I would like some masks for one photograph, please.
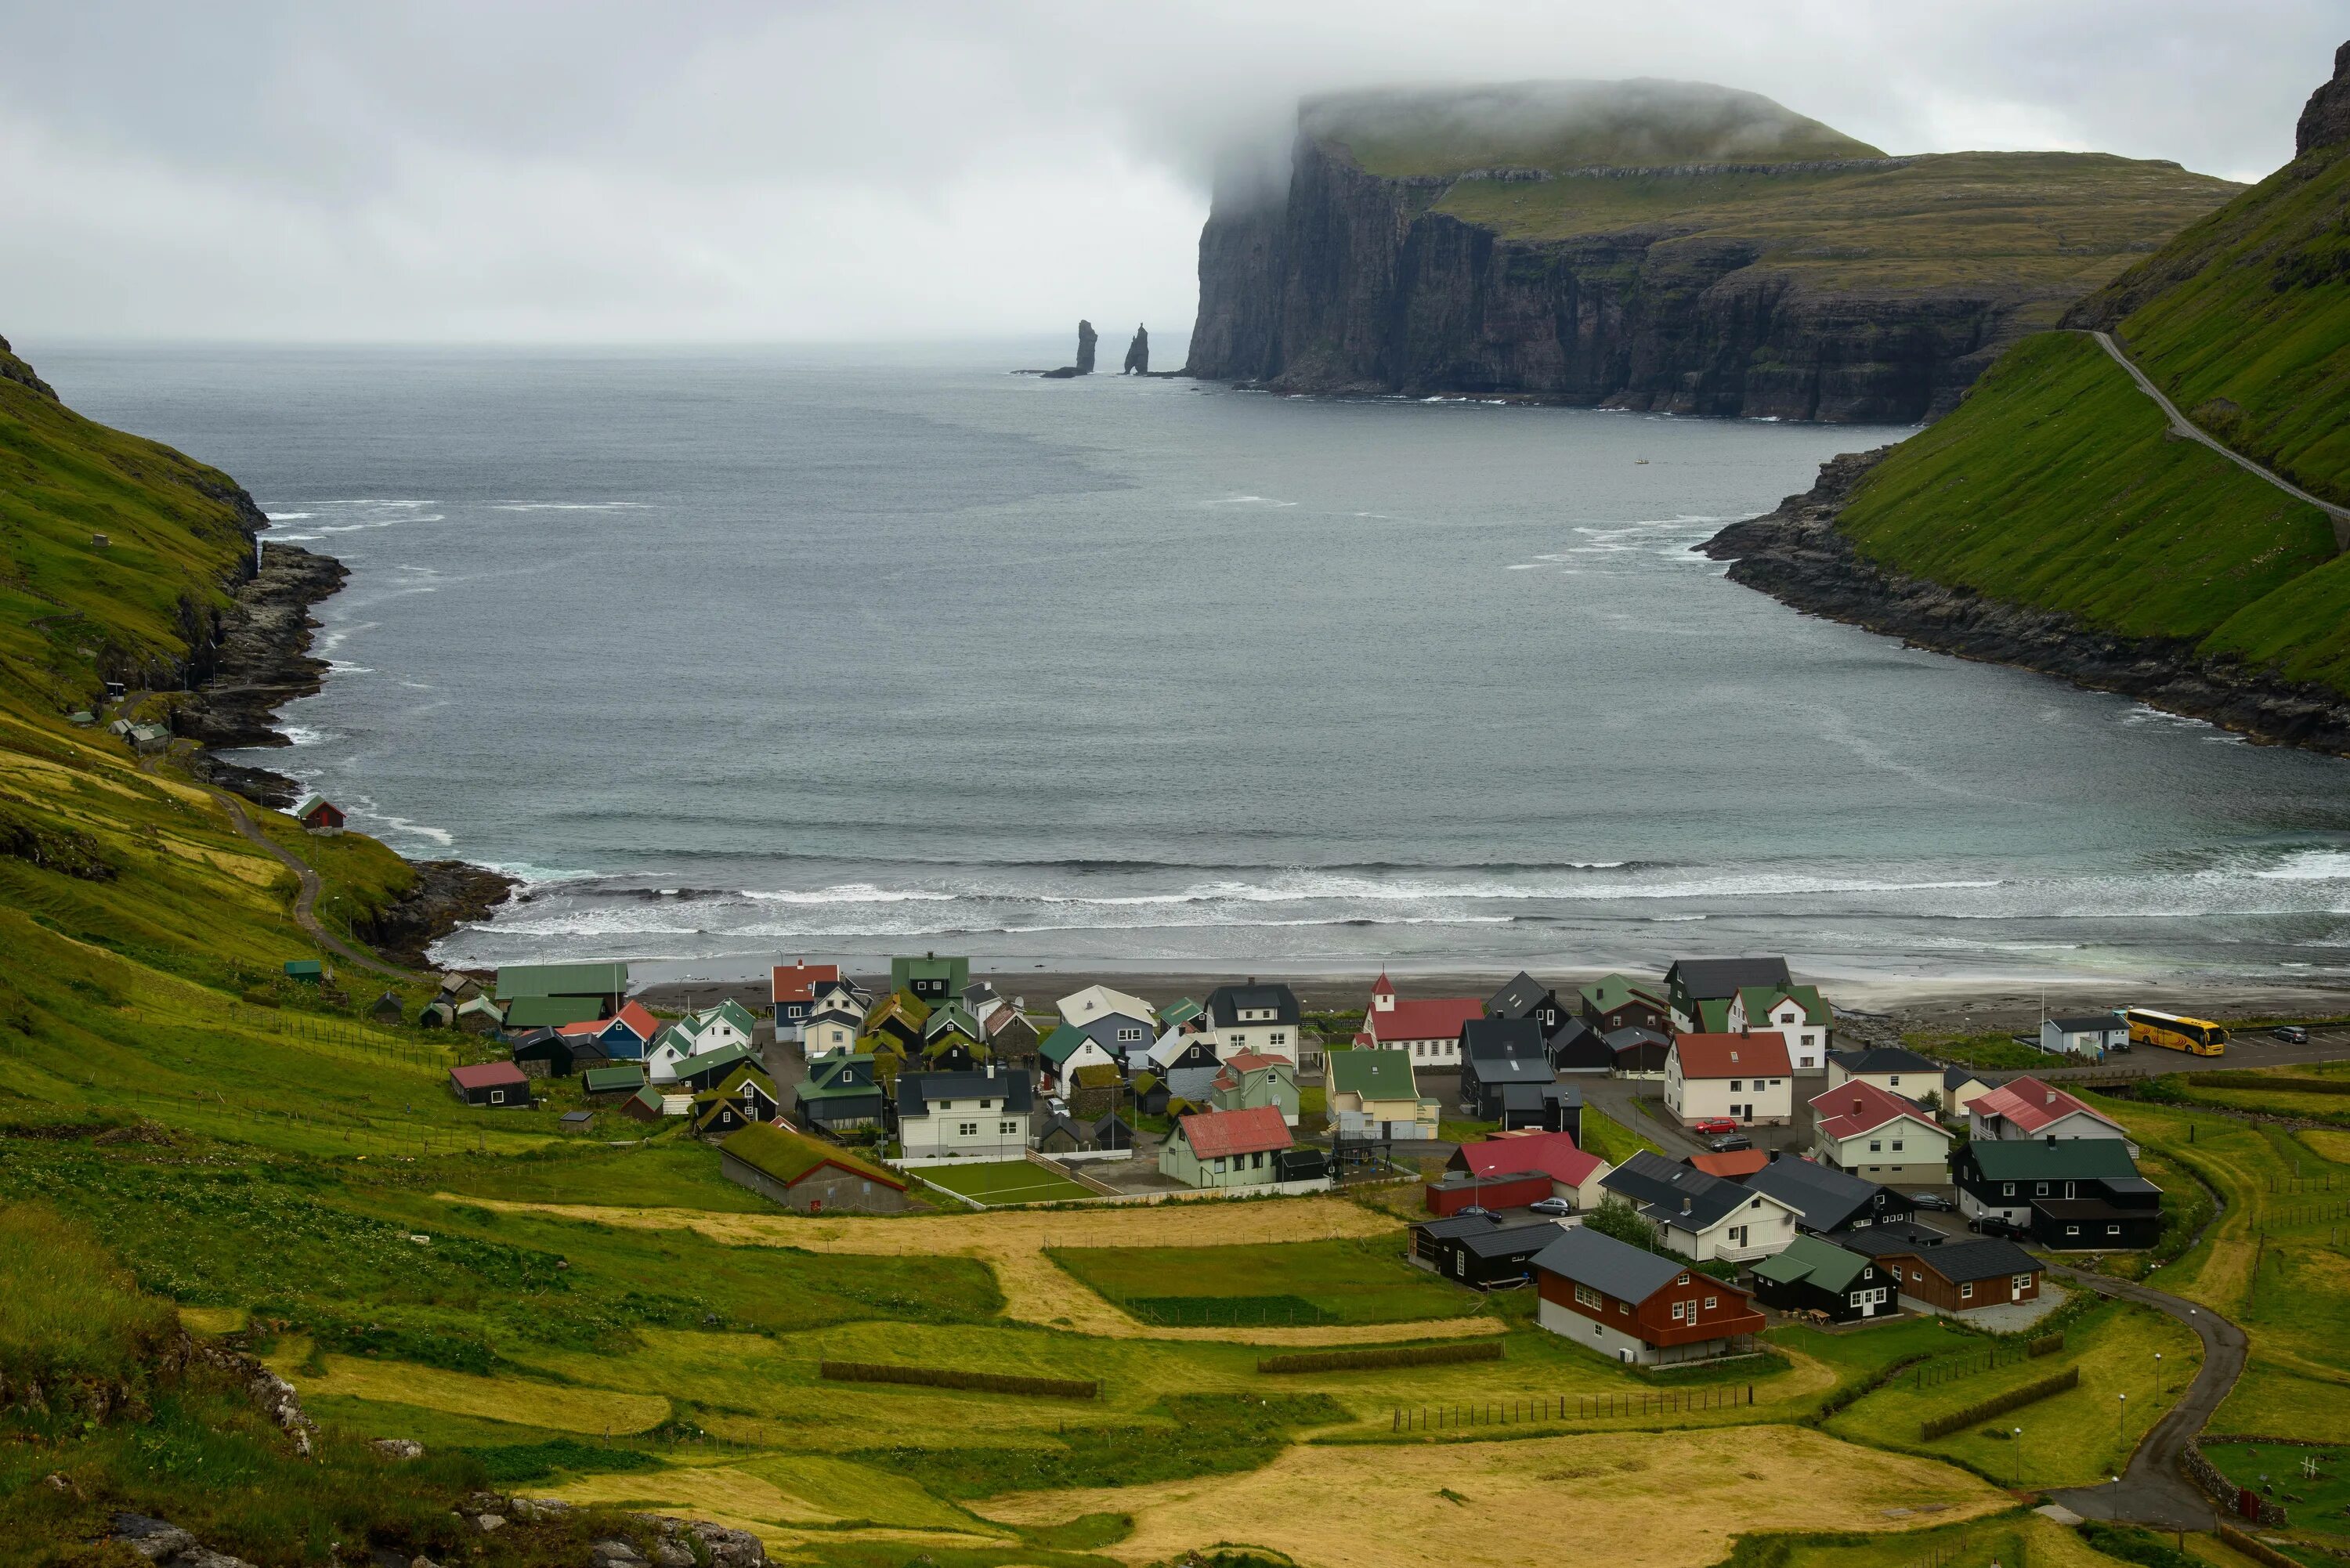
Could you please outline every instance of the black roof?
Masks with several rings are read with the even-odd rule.
[[[1645,1046],[1665,1046],[1670,1044],[1670,1037],[1659,1032],[1638,1025],[1629,1025],[1607,1033],[1602,1037],[1606,1044],[1617,1054]]]
[[[1920,1254],[1931,1269],[1954,1282],[1975,1281],[2004,1275],[2042,1272],[2043,1265],[2012,1242],[2001,1238],[1985,1237],[1948,1243]]]
[[[1239,1012],[1272,1009],[1275,1014],[1274,1022],[1294,1026],[1300,1022],[1300,1006],[1294,992],[1285,983],[1259,984],[1253,981],[1243,986],[1222,986],[1210,992],[1203,1007],[1216,1028],[1240,1027]]]
[[[897,1102],[900,1115],[929,1115],[928,1102],[934,1099],[1001,1098],[1003,1112],[1025,1114],[1032,1108],[1033,1096],[1031,1078],[1024,1069],[998,1069],[993,1071],[983,1069],[937,1073],[900,1074],[897,1080]]]
[[[1944,1233],[1910,1220],[1889,1220],[1872,1225],[1835,1231],[1823,1238],[1847,1250],[1876,1256],[1939,1247],[1948,1240]]]
[[[2033,1210],[2057,1220],[2108,1220],[2129,1219],[2143,1220],[2157,1218],[2158,1210],[2145,1207],[2123,1208],[2103,1199],[2036,1199],[2030,1204]]]
[[[2126,1023],[2115,1012],[2051,1018],[2046,1021],[2054,1024],[2064,1033],[2083,1033],[2095,1031],[2109,1031],[2127,1028]]]
[[[1575,1085],[1561,1082],[1538,1082],[1518,1078],[1513,1074],[1508,1080],[1500,1084],[1502,1106],[1513,1110],[1537,1110],[1549,1102],[1557,1101],[1577,1109],[1584,1104],[1581,1089]]]
[[[1463,1055],[1483,1061],[1512,1057],[1539,1059],[1548,1077],[1548,1052],[1538,1023],[1529,1018],[1484,1017],[1465,1022],[1460,1036]]]
[[[1940,1064],[1918,1054],[1896,1046],[1877,1046],[1831,1053],[1831,1059],[1852,1074],[1933,1073],[1940,1071]]]
[[[1667,986],[1692,999],[1727,999],[1745,986],[1784,986],[1793,982],[1784,957],[1678,960],[1666,973]]]
[[[1489,1017],[1508,1020],[1522,1019],[1546,1002],[1556,1003],[1552,989],[1522,971],[1485,1003]]]
[[[1549,1037],[1550,1048],[1555,1054],[1586,1038],[1599,1039],[1591,1027],[1578,1017],[1565,1017]]]
[[[1817,1231],[1838,1230],[1856,1216],[1868,1212],[1880,1185],[1800,1158],[1776,1158],[1742,1179],[1743,1185],[1775,1197],[1798,1211],[1804,1227]]]
[[[1416,1228],[1430,1237],[1440,1240],[1450,1239],[1499,1228],[1501,1222],[1498,1217],[1489,1213],[1482,1215],[1456,1215],[1422,1221]]]
[[[1559,1233],[1561,1228],[1546,1222],[1536,1222],[1485,1231],[1463,1232],[1457,1239],[1462,1247],[1482,1258],[1530,1256],[1541,1251]]]
[[[1653,1253],[1585,1227],[1563,1230],[1557,1239],[1548,1243],[1533,1260],[1534,1266],[1592,1287],[1615,1299],[1631,1303],[1641,1303],[1685,1272],[1690,1265],[1681,1260]]]
[[[1945,1088],[1954,1090],[1971,1081],[1996,1086],[2004,1081],[2004,1076],[1965,1066],[1952,1066],[1943,1069],[1942,1079]]]
[[[1755,1194],[1743,1186],[1679,1163],[1649,1150],[1640,1150],[1601,1179],[1601,1186],[1639,1205],[1648,1218],[1672,1221],[1686,1230],[1703,1231],[1747,1203]]]

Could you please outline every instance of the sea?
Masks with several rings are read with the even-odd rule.
[[[71,405],[224,467],[258,497],[276,539],[339,556],[350,582],[317,611],[326,687],[284,714],[290,746],[255,756],[340,802],[354,825],[416,857],[465,857],[524,878],[516,902],[442,944],[451,963],[616,956],[686,967],[954,950],[993,969],[1285,972],[1657,969],[1675,957],[1782,952],[1812,975],[1886,978],[2335,980],[2350,972],[2350,767],[2012,669],[1961,661],[1800,614],[1734,584],[1691,546],[1808,484],[1823,459],[1912,433],[1442,400],[1290,398],[1173,379],[1043,379],[1007,372],[1066,358],[1043,342],[871,349],[432,349],[22,345]]]

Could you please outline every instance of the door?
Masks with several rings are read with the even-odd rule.
[[[1751,1124],[1753,1118],[1753,1105],[1749,1103],[1737,1108],[1742,1120]]]

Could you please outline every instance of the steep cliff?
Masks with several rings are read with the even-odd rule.
[[[1285,192],[1221,192],[1200,240],[1201,305],[1188,369],[1191,374],[1319,392],[1532,394],[1577,403],[1695,413],[1849,421],[1919,420],[1943,412],[2010,340],[2055,321],[2065,306],[2230,195],[2237,187],[2165,165],[2086,154],[1968,154],[1895,159],[1752,95],[1684,84],[1560,84],[1474,94],[1323,99],[1303,109]]]

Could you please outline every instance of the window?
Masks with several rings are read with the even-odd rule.
[[[1018,1129],[1018,1123],[1012,1121],[1006,1121],[1000,1124],[1000,1132],[1003,1135],[1014,1135]]]
[[[1923,1278],[1922,1272],[1917,1269],[1910,1269],[1909,1277],[1913,1282],[1921,1282]]]
[[[1278,1046],[1287,1044],[1285,1031],[1274,1031],[1268,1034],[1268,1044]]]
[[[1900,1084],[1901,1079],[1899,1075],[1896,1074],[1889,1075],[1889,1082],[1890,1085],[1897,1086]]]
[[[2033,1276],[2027,1272],[2012,1276],[2012,1289],[2018,1293],[2032,1288],[2033,1282]]]
[[[1718,1298],[1711,1296],[1704,1298],[1703,1304],[1704,1310],[1711,1312],[1716,1309]]]
[[[983,1110],[992,1108],[992,1100],[987,1098],[982,1098],[977,1103],[977,1108]]]
[[[1260,1169],[1263,1168],[1265,1156],[1261,1150],[1253,1154],[1251,1160],[1252,1168]]]
[[[1973,1293],[1973,1285],[1971,1282],[1960,1282],[1959,1293],[1961,1300],[1970,1299]]]
[[[1693,1303],[1684,1301],[1676,1301],[1670,1304],[1670,1316],[1675,1323],[1683,1322]]]
[[[2016,1195],[2016,1186],[2013,1182],[2002,1183],[2002,1196],[2011,1198]]]
[[[1904,1147],[1904,1141],[1899,1138],[1895,1138],[1891,1146],[1894,1152],[1901,1152]]]
[[[1604,1304],[1604,1298],[1588,1286],[1578,1283],[1575,1287],[1574,1293],[1575,1300],[1578,1304],[1594,1308],[1601,1308]]]
[[[1629,1304],[1626,1303],[1619,1302],[1617,1306],[1620,1315],[1628,1315],[1631,1310]]]
[[[1687,1285],[1690,1282],[1689,1277],[1685,1272],[1677,1278],[1675,1282],[1676,1285]]]
[[[2109,1223],[2106,1229],[2106,1233],[2110,1236],[2117,1236],[2121,1234],[2121,1226],[2117,1223]]]
[[[2065,1234],[2069,1236],[2077,1236],[2080,1232],[2080,1227],[2076,1224],[2068,1224],[2065,1229]]]
[[[2034,1186],[2034,1197],[2047,1197],[2050,1191],[2050,1184],[2046,1182],[2036,1182]]]
[[[1730,1090],[1733,1093],[1742,1092],[1742,1080],[1732,1079],[1730,1083]]]
[[[1869,1144],[1869,1153],[1882,1153],[1883,1146],[1882,1141],[1878,1139],[1872,1139]]]
[[[958,1131],[960,1137],[974,1137],[978,1135],[979,1126],[976,1122],[959,1123]]]
[[[490,1103],[495,1105],[504,1103],[504,1090],[492,1090],[490,1097]]]
[[[1118,1027],[1117,1038],[1121,1042],[1136,1042],[1143,1039],[1144,1032],[1139,1026],[1123,1026]]]

